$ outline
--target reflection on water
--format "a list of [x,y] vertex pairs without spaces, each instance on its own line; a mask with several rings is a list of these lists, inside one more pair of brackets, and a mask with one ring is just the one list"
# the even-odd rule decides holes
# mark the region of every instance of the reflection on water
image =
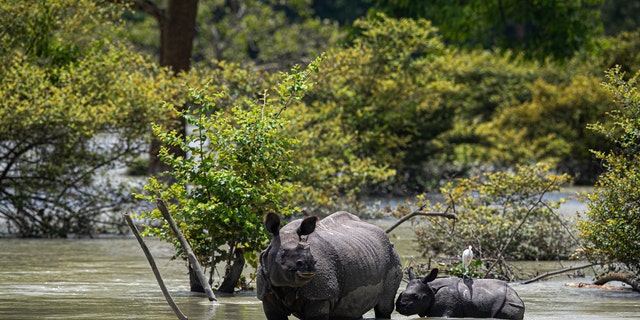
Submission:
[[[72,240],[40,240],[0,239],[0,319],[172,319],[176,318],[164,299],[142,251],[134,238],[118,239]],[[589,282],[590,279],[571,279],[556,277],[549,281],[538,282],[527,285],[514,285],[527,307],[525,319],[638,319],[640,315],[640,294],[628,290],[618,291],[565,287],[564,282]],[[261,304],[252,292],[229,296],[218,295],[219,301],[211,304],[203,295],[189,293],[185,264],[180,261],[169,261],[173,252],[170,245],[154,239],[146,239],[167,286],[182,310],[191,319],[241,319],[245,320],[264,319]],[[410,257],[411,250],[410,232],[396,232],[392,239],[403,257],[403,263],[414,258]],[[394,312],[393,319],[409,319]],[[373,318],[372,312],[365,317]]]

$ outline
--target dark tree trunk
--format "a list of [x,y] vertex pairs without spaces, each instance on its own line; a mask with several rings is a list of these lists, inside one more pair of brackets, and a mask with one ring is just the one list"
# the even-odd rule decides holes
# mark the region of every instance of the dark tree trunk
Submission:
[[200,282],[199,279],[196,274],[195,271],[189,263],[188,270],[190,285],[190,291],[193,292],[199,292],[204,293],[205,291]]
[[227,267],[225,271],[225,276],[222,283],[218,289],[218,291],[225,293],[233,293],[237,284],[240,279],[245,263],[244,252],[241,248],[237,248],[234,253],[234,259],[232,265]]
[[[191,58],[196,28],[196,21],[198,0],[169,0],[167,8],[160,8],[157,3],[151,0],[107,0],[111,2],[127,5],[132,9],[146,13],[154,17],[158,22],[160,29],[160,66],[168,67],[176,74],[189,71],[191,64]],[[162,145],[160,141],[154,138],[151,143],[149,152],[150,156],[149,170],[153,175],[171,169],[159,160],[158,153]],[[176,118],[169,128],[175,130],[183,136],[186,132],[186,121],[182,118]],[[170,154],[184,156],[185,154],[179,147],[169,147]],[[179,111],[183,110],[186,106],[181,106]]]
[[[159,24],[161,33],[160,50],[160,65],[170,67],[174,74],[189,71],[191,64],[191,58],[193,45],[196,29],[196,21],[198,0],[171,0],[168,4],[167,10],[156,16]],[[151,173],[155,174],[161,172],[171,169],[159,160],[158,153],[162,144],[154,138],[152,141],[150,149],[150,162],[149,166]],[[184,136],[186,133],[186,124],[185,119],[180,117],[175,120],[170,128]],[[171,154],[179,156],[185,156],[184,151],[177,147],[170,147],[169,150]],[[179,111],[183,111],[186,106],[182,106]]]
[[[190,68],[194,37],[196,32],[196,23],[198,0],[169,0],[166,8],[160,8],[157,3],[151,0],[107,0],[116,3],[129,5],[132,9],[146,13],[154,17],[158,22],[160,29],[160,66],[169,67],[175,75],[184,72],[188,72]],[[158,154],[163,144],[153,137],[149,152],[150,159],[149,170],[151,174],[157,174],[172,169],[159,159]],[[191,287],[191,291],[200,292],[205,292],[196,275],[193,268],[189,264],[189,272]],[[169,129],[174,130],[184,136],[186,132],[186,122],[184,118],[178,117],[170,124]],[[184,156],[185,152],[177,147],[169,146],[169,153],[178,156]],[[182,105],[178,111],[182,111],[187,107]]]
[[[243,250],[239,248],[235,250],[234,259],[232,265],[227,267],[225,271],[225,275],[222,283],[216,291],[227,293],[233,293],[241,277],[245,262],[244,254]],[[190,290],[193,292],[204,292],[204,289],[201,284],[193,269],[189,265]]]

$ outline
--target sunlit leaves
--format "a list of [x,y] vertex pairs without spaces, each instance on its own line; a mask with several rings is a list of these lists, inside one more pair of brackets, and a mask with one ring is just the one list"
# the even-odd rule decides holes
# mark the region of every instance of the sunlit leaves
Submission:
[[[211,259],[214,265],[228,260],[236,248],[242,248],[250,262],[256,264],[255,254],[262,249],[267,238],[261,227],[262,216],[268,211],[273,211],[286,215],[293,213],[292,199],[297,197],[298,182],[294,179],[300,170],[294,151],[298,141],[290,131],[290,122],[287,107],[295,101],[299,101],[311,85],[308,81],[309,74],[318,69],[315,62],[305,69],[294,68],[291,73],[281,75],[280,82],[268,90],[264,90],[260,99],[251,99],[254,92],[241,90],[237,85],[253,86],[235,78],[248,72],[233,65],[225,66],[230,73],[221,72],[229,76],[216,79],[210,85],[189,89],[189,102],[192,108],[182,115],[189,125],[189,135],[183,136],[156,125],[154,132],[166,144],[179,147],[185,152],[186,158],[169,153],[166,148],[161,150],[160,158],[173,169],[168,173],[172,178],[170,182],[161,182],[151,178],[145,188],[148,193],[137,197],[153,201],[158,196],[170,204],[169,208],[177,221],[181,221],[183,231],[195,248],[196,254],[203,263]],[[171,240],[175,237],[166,231],[166,226],[147,229],[147,233]],[[157,211],[143,213],[143,217],[160,218]],[[238,94],[237,100],[228,98],[229,92]],[[225,105],[229,102],[238,102],[231,105]],[[227,92],[215,91],[222,88]]]
[[105,170],[129,161],[136,156],[147,151],[146,139],[150,137],[148,121],[162,122],[166,114],[160,111],[161,101],[168,97],[165,93],[173,86],[163,72],[157,70],[143,58],[112,39],[119,29],[117,21],[110,20],[114,9],[91,1],[70,0],[66,1],[5,1],[0,4],[2,25],[10,27],[2,32],[0,58],[0,97],[0,169],[0,191],[1,213],[24,236],[62,236],[73,232],[86,233],[94,231],[95,223],[105,211],[128,201],[128,192],[105,175],[96,179]]
[[609,112],[610,122],[592,124],[591,128],[615,143],[616,148],[606,152],[595,152],[596,157],[604,162],[606,172],[598,179],[596,191],[586,196],[590,200],[584,219],[579,226],[585,241],[586,252],[589,259],[613,266],[619,263],[636,272],[640,264],[640,188],[640,159],[638,152],[640,125],[640,97],[637,84],[637,75],[628,80],[624,80],[624,75],[617,67],[607,72],[608,81],[604,87],[613,94],[616,107]]

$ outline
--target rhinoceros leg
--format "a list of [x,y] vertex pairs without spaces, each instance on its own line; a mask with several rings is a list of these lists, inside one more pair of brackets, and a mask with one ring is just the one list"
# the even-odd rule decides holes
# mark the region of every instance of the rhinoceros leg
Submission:
[[525,307],[523,302],[514,289],[510,287],[508,287],[506,295],[506,300],[501,310],[497,313],[495,317],[500,319],[521,320],[524,318]]
[[263,301],[263,310],[267,319],[270,320],[287,320],[289,313],[283,307],[281,303],[271,296],[267,296]]
[[395,306],[394,302],[395,296],[395,292],[391,295],[385,292],[385,294],[381,298],[378,303],[374,308],[375,314],[376,319],[390,319]]
[[331,319],[329,316],[331,308],[331,302],[327,301],[315,301],[311,302],[307,302],[304,307],[304,320],[327,320]]
[[[391,318],[391,314],[395,308],[395,299],[398,288],[402,280],[402,271],[401,267],[390,270],[387,274],[384,284],[384,290],[383,294],[379,297],[378,304],[374,308],[376,318],[389,319]],[[394,255],[399,262],[399,259],[394,252]]]

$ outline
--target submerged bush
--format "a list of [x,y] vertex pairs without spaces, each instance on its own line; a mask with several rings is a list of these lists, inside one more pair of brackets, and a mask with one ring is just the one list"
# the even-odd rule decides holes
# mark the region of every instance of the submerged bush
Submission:
[[[442,211],[442,206],[457,214],[457,220],[442,221],[437,218],[423,219],[416,226],[416,241],[423,255],[442,260],[453,259],[457,264],[462,250],[472,244],[476,259],[482,260],[484,276],[495,276],[512,280],[515,276],[507,262],[509,260],[542,260],[568,258],[574,244],[572,226],[568,220],[555,212],[563,200],[549,201],[545,196],[548,192],[558,191],[561,185],[571,182],[569,176],[564,174],[558,175],[549,172],[549,165],[518,165],[513,171],[489,173],[477,177],[453,180],[440,189],[446,199],[444,204],[436,205],[426,204],[436,211]],[[420,198],[424,205],[424,198]]]

